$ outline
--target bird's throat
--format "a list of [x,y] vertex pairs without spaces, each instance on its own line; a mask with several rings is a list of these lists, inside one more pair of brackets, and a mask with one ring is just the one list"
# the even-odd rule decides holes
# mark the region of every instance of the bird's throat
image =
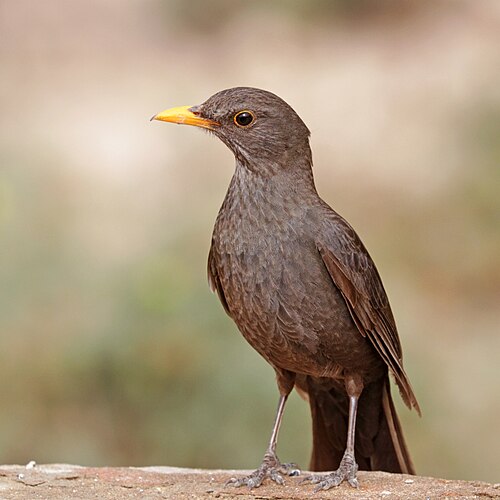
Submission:
[[235,171],[227,192],[223,205],[222,210],[231,212],[241,219],[250,219],[257,225],[272,220],[278,216],[286,219],[295,215],[311,204],[316,204],[319,198],[314,185],[314,181],[311,169],[289,170],[282,169],[273,175],[264,176],[248,168],[245,164],[237,162]]

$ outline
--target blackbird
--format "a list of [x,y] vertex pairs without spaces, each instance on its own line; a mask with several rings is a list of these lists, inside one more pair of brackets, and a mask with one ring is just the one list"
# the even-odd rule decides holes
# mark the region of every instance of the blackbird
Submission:
[[266,477],[281,484],[285,474],[298,474],[295,464],[281,464],[276,453],[277,437],[287,397],[294,387],[310,404],[314,442],[310,470],[335,472],[308,476],[304,479],[317,484],[316,489],[327,489],[346,481],[352,486],[358,487],[357,469],[415,474],[391,396],[388,372],[392,373],[404,402],[420,414],[420,409],[402,363],[402,351],[393,315],[379,274],[370,256],[353,228],[319,196],[314,185],[308,128],[292,108],[275,94],[255,88],[237,87],[218,92],[200,105],[171,108],[156,115],[152,119],[206,128],[225,144],[235,155],[235,171],[215,224],[208,260],[208,277],[210,286],[247,341],[275,370],[280,397],[270,441],[261,466],[247,477],[230,479],[229,483],[238,486],[258,487]]

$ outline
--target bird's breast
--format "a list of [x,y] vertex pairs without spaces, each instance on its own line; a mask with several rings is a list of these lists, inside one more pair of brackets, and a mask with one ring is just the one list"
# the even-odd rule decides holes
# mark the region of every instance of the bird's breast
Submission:
[[[231,316],[246,339],[258,352],[275,365],[282,363],[288,366],[294,363],[292,358],[297,356],[293,347],[313,353],[318,349],[313,325],[317,311],[325,308],[325,296],[314,293],[314,284],[325,278],[324,266],[321,262],[313,240],[307,233],[307,224],[302,223],[302,216],[288,213],[260,213],[247,210],[242,213],[220,213],[213,234],[212,252],[218,276]],[[280,353],[287,353],[291,360],[269,358]],[[304,328],[309,321],[312,327]]]
[[298,242],[294,227],[293,216],[279,207],[240,202],[223,206],[216,222],[213,237],[213,249],[217,257],[218,272],[228,300],[232,301],[236,309],[248,308],[255,301],[263,303],[257,304],[260,316],[271,312],[275,306],[274,297],[281,284],[284,269],[289,266]]
[[353,322],[344,299],[332,280],[320,255],[310,228],[316,224],[315,215],[306,209],[295,213],[288,210],[262,213],[262,207],[247,207],[243,210],[236,205],[229,210],[223,205],[214,229],[211,253],[211,266],[215,271],[228,311],[246,340],[266,359],[273,365],[290,371],[321,377],[325,376],[336,377],[343,367],[354,365],[359,353],[363,354],[367,347],[366,339],[361,336]]

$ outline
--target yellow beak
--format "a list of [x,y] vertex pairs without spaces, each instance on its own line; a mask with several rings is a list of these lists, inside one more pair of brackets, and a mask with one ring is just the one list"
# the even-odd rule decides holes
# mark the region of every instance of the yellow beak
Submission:
[[150,119],[180,124],[191,125],[209,129],[213,129],[215,127],[221,125],[217,122],[203,118],[191,111],[192,106],[183,106],[179,107],[171,108],[157,114]]

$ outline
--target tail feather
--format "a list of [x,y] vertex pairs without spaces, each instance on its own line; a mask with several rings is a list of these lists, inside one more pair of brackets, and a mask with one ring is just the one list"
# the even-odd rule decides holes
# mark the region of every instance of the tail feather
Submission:
[[[407,474],[415,474],[415,469],[404,438],[400,422],[391,396],[389,380],[387,377],[383,389],[382,404],[384,417],[381,423],[381,429],[377,437],[379,441],[390,442],[396,456],[399,469],[393,472],[401,472]],[[388,470],[389,464],[384,464],[384,456],[379,453],[374,456],[374,470]],[[375,445],[376,450],[383,447]],[[388,433],[389,440],[384,434]]]
[[[404,439],[400,423],[391,396],[388,376],[383,380],[366,386],[359,400],[356,428],[355,449],[356,460],[360,470],[378,470],[397,473],[415,474],[415,470]],[[337,470],[345,450],[347,433],[348,399],[344,390],[333,388],[327,390],[317,387],[311,382],[308,389],[313,425],[313,449],[310,468],[315,471]]]
[[324,392],[313,392],[309,389],[309,397],[313,426],[313,448],[310,466],[310,470],[315,471],[324,471],[335,470],[338,466],[342,458],[345,448],[347,432],[347,415],[345,402],[342,394],[323,391]]

